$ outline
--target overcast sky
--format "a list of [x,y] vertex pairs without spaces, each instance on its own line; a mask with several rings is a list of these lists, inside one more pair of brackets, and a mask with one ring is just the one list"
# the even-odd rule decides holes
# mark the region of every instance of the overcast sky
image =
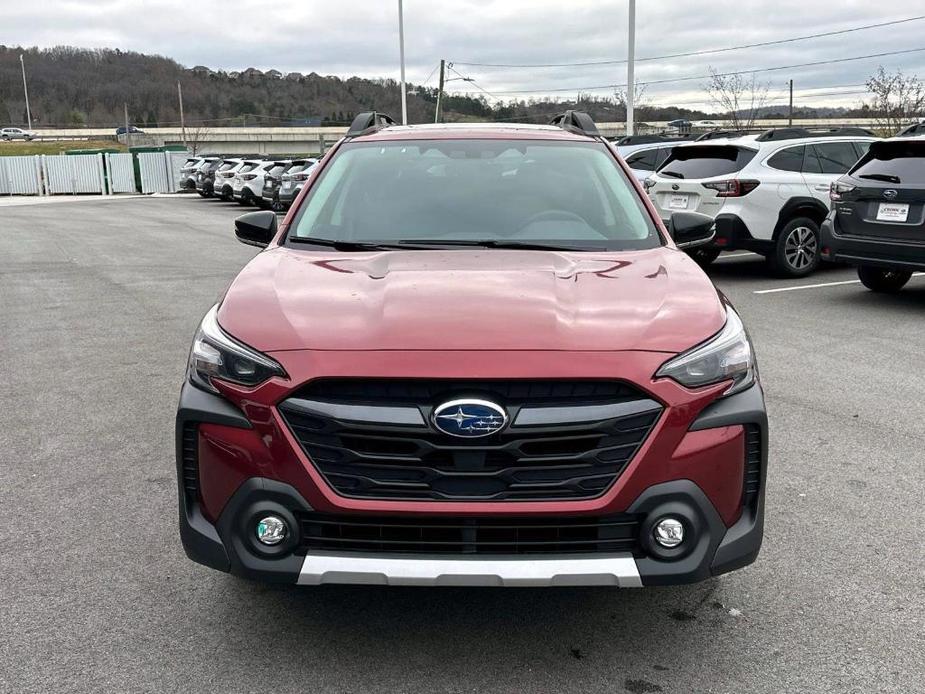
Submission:
[[[168,56],[189,67],[201,64],[217,69],[238,70],[248,67],[348,76],[398,77],[397,0],[353,0],[346,2],[307,0],[224,0],[218,3],[169,0],[0,0],[0,44],[48,47],[58,45],[118,48]],[[585,92],[609,97],[614,89],[605,86],[626,83],[625,64],[563,67],[496,68],[462,63],[560,63],[620,60],[626,57],[627,0],[404,0],[407,80],[436,86],[435,68],[441,57],[454,62],[457,71],[500,99],[546,94],[572,97],[583,87],[606,87]],[[720,71],[739,71],[847,58],[910,49],[924,49],[915,53],[761,73],[757,77],[770,84],[770,97],[784,104],[787,79],[794,78],[798,104],[824,103],[853,105],[863,98],[863,80],[881,64],[925,76],[925,20],[773,46],[637,63],[637,81],[695,79],[648,86],[646,102],[702,104],[704,76],[712,67]],[[925,15],[925,4],[906,0],[712,0],[703,3],[674,0],[639,0],[637,12],[637,58],[644,58],[778,40]],[[471,83],[448,82],[447,89],[478,92]]]

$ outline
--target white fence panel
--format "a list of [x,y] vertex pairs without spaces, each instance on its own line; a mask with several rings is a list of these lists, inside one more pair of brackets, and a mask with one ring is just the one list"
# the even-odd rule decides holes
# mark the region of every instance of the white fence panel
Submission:
[[169,152],[165,153],[168,163],[168,170],[170,179],[171,192],[178,192],[181,190],[182,178],[180,171],[186,162],[190,157],[189,152]]
[[142,188],[142,193],[162,193],[173,192],[170,183],[170,177],[168,173],[167,160],[164,152],[155,152],[151,153],[137,153],[139,164]]
[[109,182],[109,193],[133,193],[137,192],[134,172],[133,159],[133,155],[129,153],[107,153],[106,158]]
[[41,186],[40,163],[39,157],[34,156],[0,156],[0,195],[37,195],[41,193]]
[[42,159],[46,175],[46,186],[49,194],[104,193],[104,172],[102,155],[96,154],[87,155],[56,155],[52,156],[44,155]]

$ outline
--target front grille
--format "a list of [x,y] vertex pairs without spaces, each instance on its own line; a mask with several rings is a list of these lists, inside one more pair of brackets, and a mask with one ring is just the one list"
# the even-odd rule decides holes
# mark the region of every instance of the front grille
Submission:
[[542,554],[630,552],[640,557],[639,533],[640,519],[637,515],[625,514],[604,517],[542,518],[479,518],[337,516],[313,513],[299,514],[301,534],[299,549],[301,553],[313,551],[480,555],[491,554]]
[[198,424],[187,421],[183,426],[181,441],[182,482],[188,501],[198,500],[199,490],[198,438]]
[[[332,487],[340,494],[352,498],[432,500],[530,500],[594,498],[608,489],[642,445],[661,413],[661,406],[626,384],[616,382],[546,381],[517,381],[343,380],[321,381],[300,391],[295,398],[327,403],[360,405],[371,409],[402,406],[419,415],[420,424],[390,424],[380,421],[350,421],[299,409],[293,400],[280,404],[280,411],[304,451]],[[500,433],[474,440],[451,437],[425,424],[434,408],[450,398],[478,396],[492,400],[508,410],[512,419],[527,406],[539,412],[544,407],[576,407],[640,402],[644,411],[620,417],[580,423],[509,426]]]
[[761,480],[761,468],[762,454],[761,431],[757,425],[750,424],[745,426],[745,439],[746,455],[744,477],[744,505],[751,505],[757,497],[760,490]]

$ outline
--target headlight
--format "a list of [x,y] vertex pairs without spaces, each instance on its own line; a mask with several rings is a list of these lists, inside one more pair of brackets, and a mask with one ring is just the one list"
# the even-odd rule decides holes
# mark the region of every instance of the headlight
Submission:
[[656,377],[668,377],[685,386],[693,388],[731,380],[733,385],[723,394],[728,395],[744,390],[756,382],[757,370],[753,349],[740,318],[732,308],[726,306],[727,320],[722,330],[708,341],[666,362],[656,373]]
[[284,369],[276,362],[268,357],[238,342],[223,332],[217,321],[217,304],[204,317],[195,337],[190,353],[188,365],[188,377],[193,384],[212,392],[219,392],[211,382],[212,377],[246,386],[255,386],[274,376],[286,376]]

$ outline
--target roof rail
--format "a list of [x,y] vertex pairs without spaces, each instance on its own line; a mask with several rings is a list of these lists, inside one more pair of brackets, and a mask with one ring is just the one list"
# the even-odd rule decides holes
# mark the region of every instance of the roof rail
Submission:
[[618,146],[625,146],[640,145],[656,143],[689,141],[691,137],[675,137],[660,135],[633,135],[615,139],[614,144]]
[[348,137],[355,137],[372,133],[395,124],[395,122],[390,116],[374,111],[360,113],[355,117],[350,126],[346,135]]
[[565,130],[591,137],[599,137],[600,133],[592,118],[585,111],[568,110],[563,113],[555,116],[550,122],[551,125],[555,125]]
[[844,127],[840,128],[817,129],[811,130],[804,128],[788,128],[770,129],[762,133],[756,140],[760,142],[785,140],[815,137],[830,136],[834,137],[853,136],[876,136],[869,130],[858,127]]
[[708,132],[696,137],[695,141],[704,141],[718,139],[734,138],[758,132],[763,132],[763,129],[739,129],[735,130],[729,129],[722,129]]

